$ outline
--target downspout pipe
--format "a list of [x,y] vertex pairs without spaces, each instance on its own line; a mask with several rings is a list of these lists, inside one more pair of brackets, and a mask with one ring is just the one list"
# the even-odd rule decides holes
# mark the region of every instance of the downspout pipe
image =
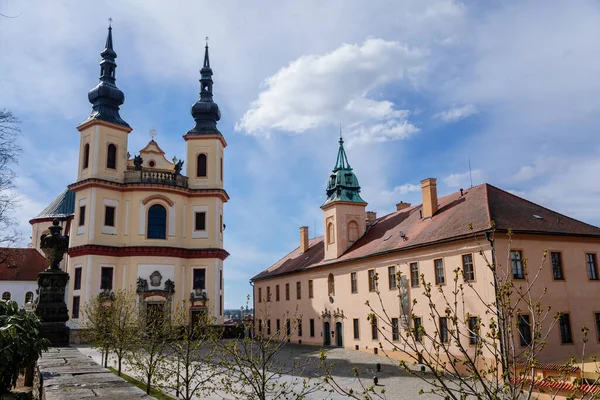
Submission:
[[504,329],[504,320],[501,314],[498,302],[498,284],[496,266],[496,258],[495,241],[494,237],[493,232],[489,231],[485,231],[485,236],[486,240],[490,243],[493,272],[494,284],[495,299],[496,305],[496,311],[498,322],[498,330],[500,342],[501,362],[501,372],[503,377],[507,367],[506,363],[507,361],[504,343],[504,338],[505,334]]

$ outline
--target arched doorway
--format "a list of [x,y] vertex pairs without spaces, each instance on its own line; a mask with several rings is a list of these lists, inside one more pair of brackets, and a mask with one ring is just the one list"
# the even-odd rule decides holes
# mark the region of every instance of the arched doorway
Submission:
[[343,347],[343,329],[342,324],[341,322],[337,322],[336,325],[336,345],[339,347]]
[[324,344],[325,346],[329,346],[331,344],[330,327],[330,323],[328,322],[324,322],[323,334],[324,340]]

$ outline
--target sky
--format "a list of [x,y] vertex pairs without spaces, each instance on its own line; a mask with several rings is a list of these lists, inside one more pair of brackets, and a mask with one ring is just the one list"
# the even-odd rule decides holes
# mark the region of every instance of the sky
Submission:
[[251,290],[248,280],[299,245],[299,226],[308,225],[311,237],[323,234],[322,210],[327,180],[335,161],[341,124],[348,157],[362,187],[361,195],[380,216],[393,212],[397,202],[421,203],[420,180],[437,177],[439,196],[486,182],[554,210],[595,225],[600,225],[600,2],[581,0],[561,1],[345,0],[288,2],[270,1],[182,1],[124,0],[120,1],[2,0],[0,8],[0,50],[0,108],[8,108],[22,121],[21,156],[15,190],[19,196],[18,224],[26,246],[32,233],[28,222],[77,177],[79,136],[76,126],[87,118],[91,110],[86,93],[98,83],[100,54],[106,39],[108,17],[113,19],[114,48],[117,53],[117,85],[126,95],[120,114],[133,128],[128,144],[132,155],[147,144],[152,127],[158,132],[156,140],[168,157],[185,158],[185,143],[182,137],[193,125],[189,107],[197,100],[205,36],[209,39],[215,98],[223,116],[218,125],[228,144],[225,154],[225,188],[232,199],[224,206],[225,248],[231,254],[224,264],[226,308],[240,308]]

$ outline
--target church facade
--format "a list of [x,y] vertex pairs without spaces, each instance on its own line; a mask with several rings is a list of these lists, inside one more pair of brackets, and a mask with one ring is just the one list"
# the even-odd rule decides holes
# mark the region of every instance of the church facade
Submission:
[[[124,94],[116,85],[116,53],[113,48],[112,27],[109,28],[105,47],[101,54],[99,83],[87,94],[93,109],[89,118],[79,125],[79,162],[76,181],[46,210],[31,221],[33,232],[33,245],[39,248],[39,237],[52,218],[59,217],[65,230],[70,236],[68,256],[63,264],[70,276],[67,302],[74,326],[80,321],[84,304],[103,292],[127,289],[136,291],[141,308],[158,307],[168,310],[185,301],[192,317],[198,313],[205,313],[216,318],[216,324],[222,324],[224,300],[223,263],[228,255],[223,243],[223,205],[230,199],[223,185],[225,139],[217,127],[220,116],[219,106],[213,101],[213,82],[208,49],[206,45],[200,81],[200,97],[191,110],[195,126],[182,136],[186,146],[186,161],[168,160],[154,138],[132,158],[127,139],[134,129],[120,116],[120,107],[124,102]],[[62,206],[62,216],[55,215]]]

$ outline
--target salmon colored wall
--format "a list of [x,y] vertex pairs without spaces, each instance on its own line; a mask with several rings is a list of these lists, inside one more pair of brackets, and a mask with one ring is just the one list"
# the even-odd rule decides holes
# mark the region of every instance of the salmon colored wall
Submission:
[[[324,213],[325,251],[325,259],[335,259],[344,253],[351,245],[348,240],[348,223],[352,221],[356,222],[358,226],[358,239],[362,236],[366,229],[366,214],[365,210],[366,204],[347,203],[341,202],[336,202],[328,205],[323,208]],[[328,226],[331,221],[334,225],[335,229],[335,241],[331,244],[328,243]]]

